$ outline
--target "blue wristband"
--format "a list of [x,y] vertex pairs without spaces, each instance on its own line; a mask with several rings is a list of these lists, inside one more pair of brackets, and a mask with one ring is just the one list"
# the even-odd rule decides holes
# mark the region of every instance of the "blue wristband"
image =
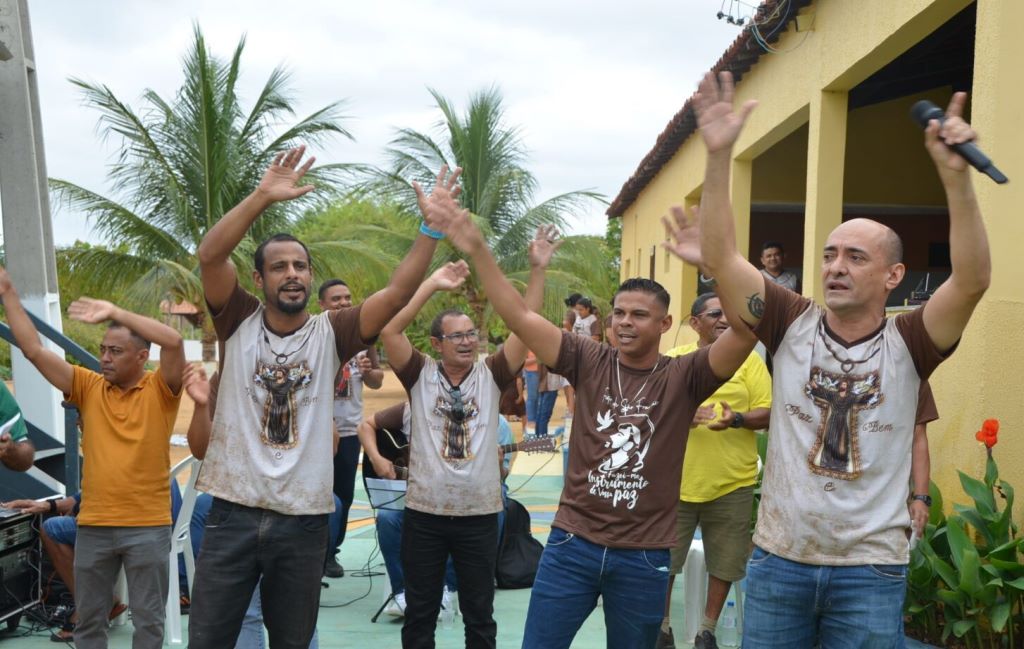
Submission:
[[426,222],[422,222],[419,229],[420,233],[430,237],[438,240],[444,238],[444,233],[439,231],[434,230],[427,226]]

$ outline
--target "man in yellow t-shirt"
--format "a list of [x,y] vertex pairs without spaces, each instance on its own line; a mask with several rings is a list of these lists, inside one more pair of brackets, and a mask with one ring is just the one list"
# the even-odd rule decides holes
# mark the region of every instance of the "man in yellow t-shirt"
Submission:
[[[771,402],[771,380],[764,361],[753,351],[734,376],[717,390],[698,410],[691,425],[684,462],[677,518],[677,544],[672,550],[672,569],[665,614],[658,649],[674,647],[668,614],[674,576],[682,570],[696,527],[700,525],[709,579],[707,599],[701,627],[694,641],[696,649],[717,649],[714,631],[732,583],[744,577],[750,546],[750,526],[754,486],[757,476],[757,446],[755,430],[766,428],[769,422]],[[712,293],[703,293],[692,304],[689,323],[699,337],[697,342],[669,350],[667,356],[680,356],[712,343],[729,327],[718,298]]]
[[[179,405],[185,361],[182,337],[176,330],[153,319],[132,313],[105,301],[81,298],[68,306],[70,318],[90,324],[110,323],[99,348],[100,373],[73,366],[61,356],[45,349],[5,269],[0,266],[0,292],[14,337],[26,358],[79,409],[82,423],[83,481],[74,564],[75,602],[79,620],[74,632],[74,645],[80,649],[105,649],[107,645],[107,620],[113,587],[121,566],[125,570],[131,601],[134,649],[161,649],[163,644],[164,608],[168,585],[168,560],[171,536],[169,440]],[[160,368],[156,372],[145,371],[151,342],[161,346]]]

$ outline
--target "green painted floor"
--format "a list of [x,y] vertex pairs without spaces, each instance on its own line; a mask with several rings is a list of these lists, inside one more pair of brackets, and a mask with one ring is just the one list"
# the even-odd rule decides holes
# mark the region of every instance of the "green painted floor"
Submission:
[[[329,586],[323,590],[318,625],[320,648],[353,648],[391,649],[400,647],[401,620],[382,615],[378,623],[370,623],[371,618],[383,601],[386,584],[383,564],[377,548],[371,510],[365,503],[365,493],[357,487],[357,500],[350,515],[350,528],[339,558],[346,571],[345,578],[326,580]],[[518,462],[508,481],[512,495],[530,510],[536,538],[545,541],[561,487],[561,475],[547,475],[555,464],[561,470],[560,454]],[[496,591],[495,616],[498,623],[498,648],[520,648],[530,593],[529,589]],[[65,646],[51,642],[47,630],[30,631],[27,620],[14,632],[0,633],[0,649],[24,649]],[[573,647],[596,648],[605,646],[605,632],[602,609],[598,607],[577,635]],[[461,618],[457,616],[452,629],[438,628],[436,638],[438,648],[464,647]],[[131,623],[111,628],[109,646],[113,649],[129,649],[131,645]],[[673,595],[673,615],[682,621],[682,585],[680,580]],[[532,480],[530,474],[548,458],[554,459]],[[680,648],[692,646],[678,642]]]

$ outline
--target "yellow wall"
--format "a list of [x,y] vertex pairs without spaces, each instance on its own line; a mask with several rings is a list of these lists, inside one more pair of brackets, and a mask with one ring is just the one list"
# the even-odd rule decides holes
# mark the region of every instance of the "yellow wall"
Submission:
[[[747,247],[750,202],[806,202],[804,292],[820,297],[817,263],[824,235],[840,220],[842,204],[944,205],[941,189],[921,145],[922,137],[907,118],[907,108],[917,97],[873,105],[845,114],[838,110],[847,92],[969,5],[968,0],[820,0],[801,13],[814,15],[814,31],[797,33],[792,25],[775,46],[784,53],[763,55],[737,86],[737,102],[760,99],[737,145],[733,193],[741,251]],[[949,500],[964,500],[955,469],[977,475],[983,471],[985,453],[972,436],[985,418],[999,418],[1004,432],[995,453],[1004,477],[1024,490],[1024,385],[1018,376],[1024,365],[1024,269],[1019,252],[1024,236],[1024,133],[1019,124],[1020,106],[1024,104],[1024,84],[1019,83],[1019,62],[1024,60],[1024,41],[1016,31],[1024,21],[1024,2],[1013,0],[979,0],[971,120],[982,135],[982,146],[1013,181],[1002,187],[977,174],[974,182],[991,241],[994,272],[992,287],[977,310],[958,350],[931,378],[942,419],[930,426],[932,474]],[[648,275],[647,253],[665,237],[659,219],[671,205],[699,199],[705,155],[697,134],[693,134],[623,215],[623,275]],[[677,323],[695,289],[695,273],[674,259],[666,263],[659,247],[656,277],[672,292]],[[948,88],[924,94],[941,105],[950,92]],[[663,348],[673,343],[666,335]]]

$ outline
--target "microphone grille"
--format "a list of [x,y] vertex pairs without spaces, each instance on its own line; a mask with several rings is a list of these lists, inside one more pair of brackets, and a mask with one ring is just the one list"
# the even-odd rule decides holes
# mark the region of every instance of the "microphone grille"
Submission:
[[913,104],[910,110],[910,117],[923,128],[927,127],[928,123],[932,119],[942,120],[945,116],[944,112],[933,102],[926,100],[921,100]]

